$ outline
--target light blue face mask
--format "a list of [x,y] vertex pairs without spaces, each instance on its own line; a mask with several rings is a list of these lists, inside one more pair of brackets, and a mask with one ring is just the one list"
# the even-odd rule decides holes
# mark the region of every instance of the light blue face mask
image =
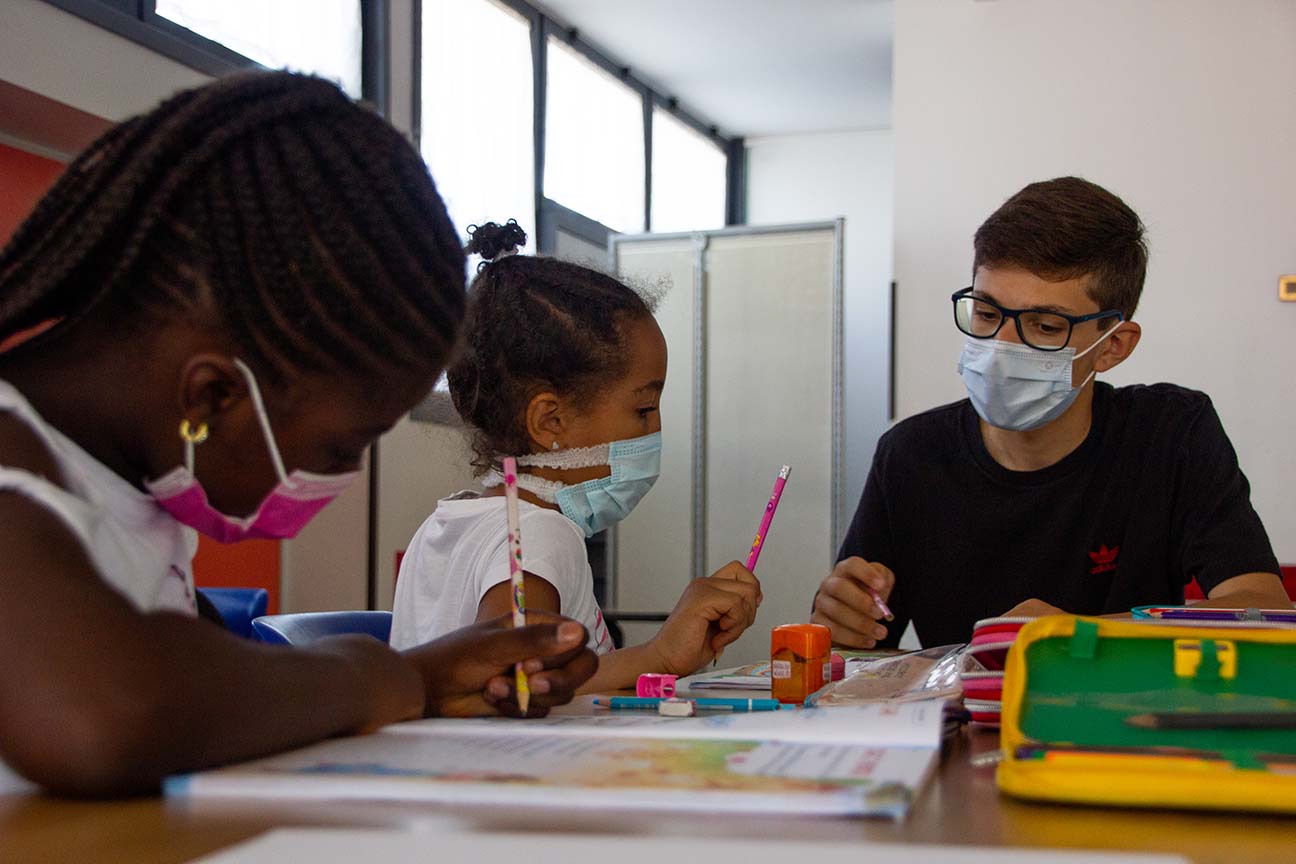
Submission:
[[1002,340],[966,338],[958,366],[971,402],[977,413],[987,423],[1001,429],[1024,431],[1040,428],[1061,416],[1073,403],[1083,388],[1095,376],[1093,370],[1078,387],[1072,387],[1074,361],[1092,351],[1119,328],[1113,326],[1088,348],[1078,353],[1071,346],[1058,351],[1042,351],[1026,345]]
[[531,492],[541,499],[553,503],[589,537],[612,526],[626,517],[650,490],[660,473],[661,432],[636,438],[612,442],[608,444],[527,455],[517,459],[517,465],[561,469],[573,469],[608,465],[612,468],[609,476],[570,485],[519,472],[517,486]]

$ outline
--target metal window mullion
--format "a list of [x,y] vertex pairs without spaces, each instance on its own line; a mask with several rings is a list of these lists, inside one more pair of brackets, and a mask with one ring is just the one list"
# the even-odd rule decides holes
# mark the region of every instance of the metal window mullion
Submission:
[[[389,37],[390,15],[389,0],[361,0],[361,98],[375,106],[382,117],[389,119],[391,114],[390,95],[390,41]],[[157,0],[143,0],[154,4]],[[418,41],[418,33],[413,37]]]
[[644,232],[651,232],[652,228],[651,211],[652,200],[653,154],[653,115],[654,97],[652,92],[645,90],[643,97],[644,168]]
[[840,546],[840,526],[845,504],[842,498],[844,485],[841,479],[843,469],[845,372],[844,349],[844,218],[834,220],[832,312],[832,366],[831,499],[832,503],[829,560],[834,562]]
[[693,443],[692,460],[693,482],[693,510],[691,546],[693,562],[693,579],[706,576],[706,520],[707,497],[706,459],[707,371],[706,367],[707,293],[708,285],[706,259],[710,238],[709,234],[694,234],[694,308]]
[[546,116],[547,94],[547,38],[551,24],[544,16],[538,14],[532,21],[533,101],[533,163],[535,204],[534,225],[538,233],[540,227],[545,188],[544,183],[547,117]]

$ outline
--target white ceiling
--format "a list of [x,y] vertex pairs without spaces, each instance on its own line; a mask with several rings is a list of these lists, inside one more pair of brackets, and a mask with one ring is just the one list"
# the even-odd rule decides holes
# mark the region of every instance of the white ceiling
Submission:
[[718,126],[723,134],[748,136],[887,127],[891,125],[891,78],[894,0],[542,0],[537,4],[564,24],[577,28],[585,39],[688,108]]

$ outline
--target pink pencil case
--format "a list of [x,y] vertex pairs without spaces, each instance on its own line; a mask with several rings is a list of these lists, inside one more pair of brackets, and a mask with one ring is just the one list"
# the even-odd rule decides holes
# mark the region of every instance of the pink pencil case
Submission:
[[1003,673],[991,671],[987,672],[976,672],[962,673],[961,678],[962,687],[966,697],[975,700],[1000,700],[1002,696]]

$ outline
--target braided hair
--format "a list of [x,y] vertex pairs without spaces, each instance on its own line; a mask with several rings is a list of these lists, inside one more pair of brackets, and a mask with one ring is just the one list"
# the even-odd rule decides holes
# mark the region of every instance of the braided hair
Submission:
[[385,370],[439,366],[451,352],[463,314],[465,259],[452,223],[419,155],[395,129],[323,79],[281,71],[234,75],[178,94],[153,110],[113,127],[74,161],[0,253],[0,339],[55,319],[58,323],[12,351],[32,350],[96,315],[129,322],[147,314],[216,325],[229,335],[247,362],[277,381],[293,370]]
[[467,252],[482,254],[485,260],[470,288],[463,343],[447,375],[455,410],[473,427],[473,466],[480,474],[492,469],[499,453],[525,453],[531,450],[524,410],[534,396],[549,389],[584,404],[605,384],[626,375],[626,324],[652,316],[650,302],[610,275],[556,258],[514,255],[527,236],[512,219],[505,226],[490,222],[473,228]]

